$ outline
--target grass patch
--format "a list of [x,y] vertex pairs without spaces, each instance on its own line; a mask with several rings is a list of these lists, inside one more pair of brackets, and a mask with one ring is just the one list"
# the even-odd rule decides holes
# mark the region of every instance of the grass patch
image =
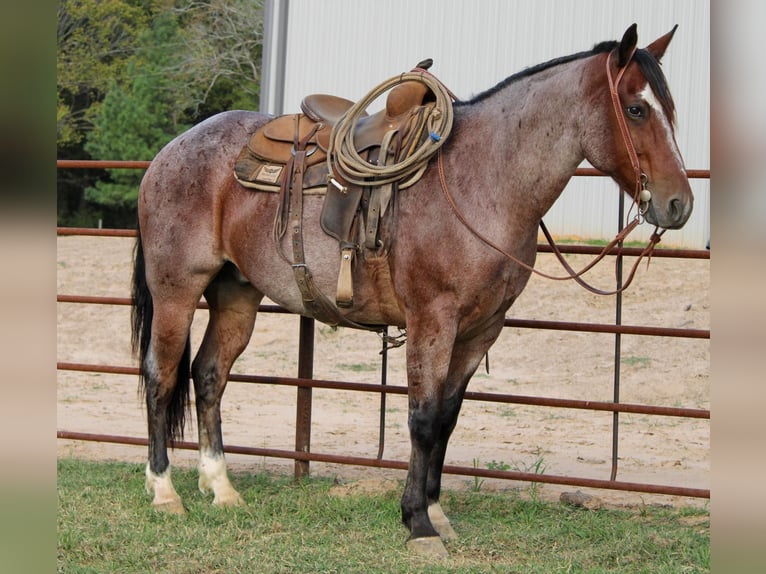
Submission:
[[650,366],[652,360],[648,357],[642,356],[625,356],[620,359],[621,363],[628,366],[633,366],[639,368],[644,368]]
[[[555,242],[558,244],[583,245],[600,247],[604,247],[610,243],[612,239],[607,240],[603,239],[583,238],[573,238],[555,238]],[[647,241],[630,240],[623,243],[623,247],[633,247],[642,248],[647,245]],[[671,247],[661,244],[657,244],[656,248],[661,249]]]
[[376,372],[379,368],[378,364],[374,363],[340,363],[335,366],[339,369],[356,373],[363,372]]
[[112,572],[224,573],[340,572],[344,573],[449,572],[474,573],[497,572],[541,573],[574,572],[605,573],[692,573],[709,571],[709,516],[704,510],[655,508],[589,511],[537,500],[524,500],[514,493],[445,492],[441,502],[461,538],[447,543],[450,559],[433,565],[407,554],[404,543],[407,534],[399,519],[400,489],[375,495],[355,494],[340,497],[331,494],[332,481],[317,479],[294,483],[291,479],[260,474],[236,474],[232,479],[248,504],[243,508],[219,509],[197,491],[197,472],[174,468],[174,482],[187,507],[186,516],[168,516],[153,511],[143,486],[143,464],[100,463],[63,459],[58,461],[58,573]]

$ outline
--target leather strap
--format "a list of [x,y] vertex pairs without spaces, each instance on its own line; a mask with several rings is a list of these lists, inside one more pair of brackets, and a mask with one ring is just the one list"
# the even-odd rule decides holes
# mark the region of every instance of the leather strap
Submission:
[[649,243],[637,259],[630,273],[627,281],[620,288],[610,291],[604,291],[594,287],[583,280],[581,276],[607,255],[614,246],[621,243],[625,238],[640,222],[639,218],[634,219],[621,231],[614,238],[591,263],[578,272],[573,271],[558,249],[541,219],[540,226],[543,232],[557,257],[569,274],[565,276],[553,276],[538,270],[506,251],[469,224],[456,205],[449,191],[444,173],[443,158],[442,150],[438,151],[438,168],[441,187],[447,201],[456,217],[470,232],[487,245],[509,259],[526,269],[542,277],[553,280],[574,280],[589,291],[601,295],[610,295],[624,291],[631,283],[638,265],[643,257],[648,255],[651,259],[651,254],[655,246],[659,241],[664,230],[653,233]]
[[[365,228],[365,247],[369,249],[374,250],[379,247],[377,237],[379,222],[385,207],[384,203],[387,204],[390,199],[393,183],[387,183],[381,186],[373,186],[371,190],[367,212],[367,218]],[[396,130],[391,130],[385,134],[380,149],[377,161],[377,165],[384,166],[388,164],[388,159],[391,151],[390,147],[393,139],[396,134]]]
[[617,76],[613,78],[611,70],[611,58],[614,52],[610,52],[606,59],[606,73],[610,91],[610,95],[618,125],[625,145],[634,174],[635,179],[633,200],[634,204],[638,204],[640,191],[643,184],[642,175],[637,154],[623,113],[618,91],[619,84],[637,48],[634,47],[624,66],[618,71]]
[[[343,316],[338,309],[317,287],[305,259],[302,232],[303,210],[303,177],[305,172],[306,146],[316,130],[312,130],[306,137],[296,142],[293,156],[287,166],[288,170],[281,190],[280,207],[276,216],[274,229],[275,239],[279,245],[286,229],[284,222],[284,204],[289,202],[289,211],[287,217],[292,234],[291,239],[293,258],[291,265],[296,283],[299,288],[305,309],[314,318],[330,325],[339,325],[367,330],[380,331],[382,326],[363,325],[350,320]],[[298,126],[296,121],[296,139]]]

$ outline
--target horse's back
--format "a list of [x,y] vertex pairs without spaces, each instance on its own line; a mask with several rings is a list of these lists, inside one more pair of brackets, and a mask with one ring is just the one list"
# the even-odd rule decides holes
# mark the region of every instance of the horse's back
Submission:
[[214,115],[179,135],[163,147],[151,163],[142,182],[142,189],[154,184],[165,185],[167,179],[172,178],[183,181],[206,174],[215,175],[219,172],[229,174],[239,151],[246,144],[248,136],[269,119],[268,115],[250,111],[234,110]]
[[237,110],[216,114],[176,137],[163,147],[150,164],[141,183],[138,206],[139,220],[142,230],[147,217],[161,218],[170,215],[169,210],[193,210],[200,215],[204,214],[204,207],[198,202],[209,203],[228,181],[233,179],[233,167],[235,159],[251,134],[271,116],[255,112]]

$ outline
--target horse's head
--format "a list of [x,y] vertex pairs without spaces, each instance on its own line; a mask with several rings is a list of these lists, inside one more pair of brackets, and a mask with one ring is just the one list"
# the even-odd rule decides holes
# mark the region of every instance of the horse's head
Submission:
[[682,227],[692,213],[693,197],[674,132],[675,108],[666,80],[659,63],[674,34],[675,28],[643,49],[637,49],[636,25],[634,23],[604,56],[594,59],[598,63],[593,73],[595,96],[591,101],[599,102],[599,119],[591,118],[593,124],[587,130],[590,140],[585,143],[586,156],[593,165],[611,176],[640,203],[640,208],[648,222],[663,228],[676,229]]

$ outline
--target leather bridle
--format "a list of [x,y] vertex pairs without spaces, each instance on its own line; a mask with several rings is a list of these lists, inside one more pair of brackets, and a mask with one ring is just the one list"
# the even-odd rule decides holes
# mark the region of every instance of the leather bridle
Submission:
[[610,92],[610,96],[622,138],[625,145],[634,174],[634,185],[633,202],[627,216],[636,206],[637,212],[633,218],[601,251],[591,262],[578,272],[574,271],[559,250],[543,221],[540,221],[540,227],[553,252],[569,275],[563,276],[554,276],[540,271],[509,253],[471,226],[459,210],[448,189],[444,169],[442,148],[438,153],[438,170],[442,190],[453,212],[465,227],[480,240],[501,254],[524,268],[545,278],[553,280],[573,280],[590,292],[601,295],[612,295],[624,291],[631,284],[639,264],[645,256],[650,260],[653,251],[665,230],[656,226],[646,247],[642,250],[628,275],[627,279],[622,285],[611,291],[605,291],[592,286],[582,279],[583,275],[597,264],[617,245],[619,257],[623,241],[643,220],[641,205],[642,191],[646,190],[648,178],[641,170],[637,154],[624,115],[618,92],[618,86],[636,50],[635,46],[625,64],[613,78],[611,68],[611,57],[614,52],[608,54],[606,60],[606,73]]

